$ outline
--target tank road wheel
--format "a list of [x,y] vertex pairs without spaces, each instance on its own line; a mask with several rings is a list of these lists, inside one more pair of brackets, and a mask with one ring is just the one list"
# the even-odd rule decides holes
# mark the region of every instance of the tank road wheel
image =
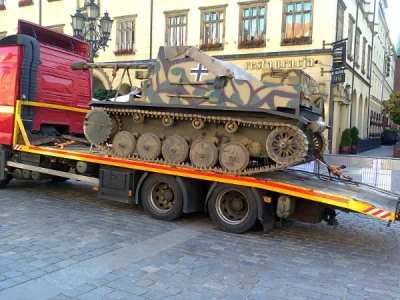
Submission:
[[152,133],[144,133],[138,138],[137,145],[137,150],[140,157],[144,159],[150,159],[150,160],[158,158],[161,153],[161,141],[159,137]]
[[241,233],[251,229],[255,224],[257,220],[257,205],[256,200],[250,188],[224,184],[219,184],[211,193],[208,203],[208,208],[210,216],[212,219],[222,230],[233,233]]
[[188,143],[183,137],[176,135],[172,136],[167,137],[163,143],[162,148],[162,155],[167,162],[176,163],[180,163],[184,162],[187,158],[189,153],[189,147]]
[[108,141],[111,141],[115,136],[121,129],[121,122],[118,116],[116,115],[110,117],[111,121],[111,131],[110,135],[108,139]]
[[108,114],[103,109],[99,108],[94,108],[86,114],[84,121],[84,133],[87,139],[92,143],[96,144],[105,142],[109,139],[112,132],[113,124],[112,126],[112,121]]
[[326,148],[326,141],[324,137],[323,137],[321,133],[314,133],[313,138],[313,143],[314,151],[318,153],[319,154],[323,154]]
[[218,160],[218,150],[216,146],[211,141],[205,140],[197,140],[193,142],[193,143],[190,149],[189,155],[191,163],[196,167],[203,168],[209,168],[214,167]]
[[136,147],[136,139],[133,134],[127,131],[121,131],[115,135],[112,142],[113,146],[113,150],[116,155],[122,157],[128,157],[132,155],[133,154]]
[[291,165],[295,164],[299,162],[306,156],[308,143],[306,136],[302,133],[300,129],[287,127],[274,129],[268,136],[266,142],[266,150],[270,158],[279,164],[287,165]]
[[222,167],[227,170],[232,172],[245,170],[244,169],[248,166],[250,158],[249,153],[245,146],[239,143],[234,142],[232,143],[228,143],[223,145],[220,150],[219,155],[219,162]]
[[169,221],[179,218],[183,213],[183,193],[179,184],[173,176],[157,174],[153,174],[146,178],[141,189],[141,201],[146,212],[157,219]]

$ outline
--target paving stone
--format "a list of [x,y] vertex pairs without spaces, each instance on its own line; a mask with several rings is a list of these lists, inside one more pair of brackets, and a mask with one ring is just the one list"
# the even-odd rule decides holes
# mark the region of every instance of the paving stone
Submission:
[[98,295],[99,296],[103,297],[110,293],[114,291],[114,290],[105,286],[101,286],[103,287],[99,287],[91,291],[93,293]]
[[153,266],[147,266],[143,268],[140,270],[150,273],[154,273],[159,271],[161,269]]
[[122,299],[126,297],[128,297],[128,298],[132,296],[132,295],[126,292],[118,290],[116,290],[114,291],[109,294],[108,293],[106,297],[112,299]]
[[32,280],[32,278],[26,275],[21,275],[13,278],[12,277],[13,281],[15,281],[19,284]]
[[50,265],[49,265],[41,269],[42,270],[46,272],[47,273],[51,273],[57,271],[61,269],[62,268],[54,264]]
[[26,273],[26,275],[32,278],[37,278],[43,276],[47,274],[48,273],[42,270],[37,270],[32,272]]
[[17,282],[12,279],[6,279],[8,280],[1,281],[0,284],[0,290],[7,289],[12,287],[18,284]]
[[24,273],[17,271],[12,270],[8,271],[2,274],[6,277],[9,278],[13,278],[23,274]]

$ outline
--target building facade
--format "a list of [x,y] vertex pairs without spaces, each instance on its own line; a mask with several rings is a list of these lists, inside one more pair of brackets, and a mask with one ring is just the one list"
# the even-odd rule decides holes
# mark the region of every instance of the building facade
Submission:
[[[360,137],[364,139],[374,137],[383,129],[376,120],[382,120],[382,100],[387,100],[393,89],[395,57],[388,52],[391,46],[384,14],[387,5],[386,0],[372,0],[368,2],[361,0],[190,0],[183,1],[173,0],[118,0],[118,6],[111,0],[96,0],[102,12],[107,11],[114,20],[109,47],[104,51],[100,50],[95,60],[104,62],[125,61],[141,61],[146,62],[156,57],[160,45],[193,45],[220,59],[228,60],[256,76],[260,76],[262,68],[269,67],[277,68],[286,67],[301,68],[319,82],[324,83],[325,102],[324,107],[324,121],[332,125],[328,138],[331,142],[328,149],[332,153],[338,153],[341,133],[344,129],[355,126],[359,129]],[[4,4],[5,9],[0,11],[0,35],[12,34],[15,29],[17,18],[23,18],[72,35],[71,16],[77,7],[84,8],[85,0],[23,0],[29,5],[19,6],[18,1],[0,0],[0,4]],[[331,43],[347,39],[345,82],[332,86],[330,72],[333,61]],[[111,88],[112,79],[109,73],[95,70],[94,88]],[[123,93],[127,93],[133,88],[127,79],[122,86]],[[387,70],[387,56],[391,60],[390,71]],[[134,81],[133,85],[139,86],[140,82]]]
[[400,32],[397,39],[396,50],[396,52],[397,58],[395,72],[395,85],[394,90],[397,94],[398,93],[400,92]]

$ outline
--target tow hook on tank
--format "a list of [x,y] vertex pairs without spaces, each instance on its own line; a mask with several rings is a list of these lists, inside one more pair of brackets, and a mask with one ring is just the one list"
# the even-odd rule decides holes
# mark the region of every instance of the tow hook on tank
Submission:
[[334,209],[329,208],[325,208],[324,213],[324,221],[327,222],[327,225],[333,226],[335,227],[339,225],[339,223],[336,218],[337,214]]

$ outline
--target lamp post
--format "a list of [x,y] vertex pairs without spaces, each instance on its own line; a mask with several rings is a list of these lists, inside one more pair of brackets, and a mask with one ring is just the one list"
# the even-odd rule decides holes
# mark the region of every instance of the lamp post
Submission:
[[98,50],[102,48],[104,51],[110,38],[113,21],[109,16],[109,15],[106,11],[103,17],[99,19],[100,13],[99,6],[93,1],[95,0],[90,0],[86,5],[87,15],[82,14],[79,8],[77,9],[75,14],[71,16],[72,22],[73,36],[85,41],[89,43],[90,47],[90,55],[89,59],[92,64],[95,55]]

